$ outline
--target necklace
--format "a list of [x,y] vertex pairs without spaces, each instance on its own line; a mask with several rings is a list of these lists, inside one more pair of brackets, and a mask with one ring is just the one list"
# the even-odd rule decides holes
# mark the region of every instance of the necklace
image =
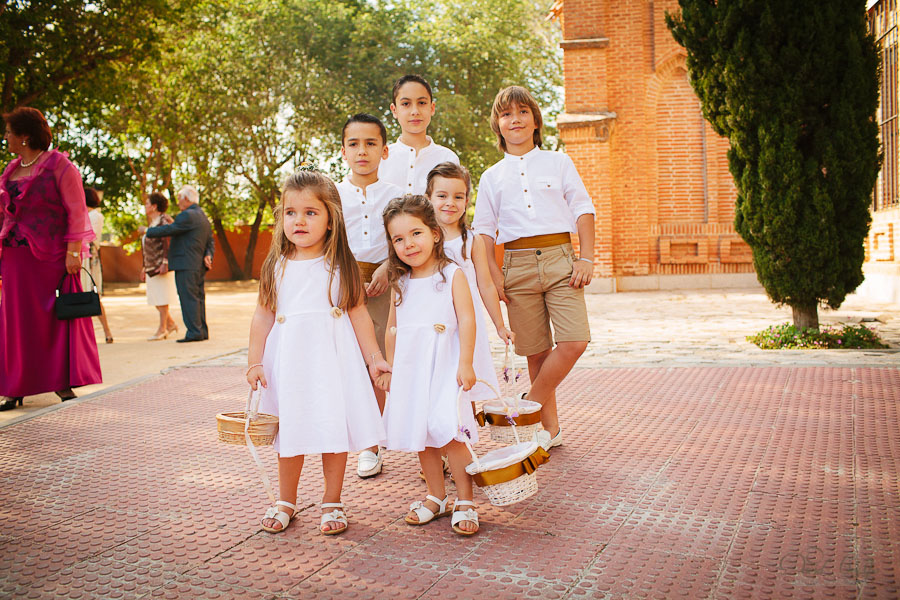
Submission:
[[35,158],[31,161],[27,163],[23,161],[23,162],[20,163],[20,167],[27,168],[33,165],[40,158],[44,151],[40,151]]

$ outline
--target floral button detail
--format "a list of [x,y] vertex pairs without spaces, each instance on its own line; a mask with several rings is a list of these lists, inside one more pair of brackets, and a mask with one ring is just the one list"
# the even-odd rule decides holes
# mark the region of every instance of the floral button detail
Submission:
[[437,333],[442,333],[446,331],[446,326],[443,324],[439,323],[434,325],[434,328]]
[[278,317],[277,315],[276,321],[279,323],[284,323],[286,319],[284,315],[279,315]]
[[336,306],[331,309],[331,316],[335,318],[336,319],[340,318],[343,314],[343,312],[341,308]]

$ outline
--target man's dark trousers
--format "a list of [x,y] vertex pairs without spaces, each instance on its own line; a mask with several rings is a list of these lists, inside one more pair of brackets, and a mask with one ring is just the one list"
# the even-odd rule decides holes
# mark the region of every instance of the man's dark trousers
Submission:
[[205,269],[202,270],[175,270],[175,276],[176,288],[181,306],[182,318],[187,329],[184,339],[193,340],[207,340],[209,336],[206,320],[205,305],[205,294],[204,281]]

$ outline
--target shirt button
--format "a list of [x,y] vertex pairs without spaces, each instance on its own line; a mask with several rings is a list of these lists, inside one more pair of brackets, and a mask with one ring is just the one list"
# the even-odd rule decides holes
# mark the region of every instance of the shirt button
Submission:
[[526,206],[529,208],[531,208],[531,205]]
[[524,176],[525,174],[526,173],[522,172],[521,175]]
[[368,232],[364,232],[364,235],[367,235]]
[[414,167],[414,165],[410,165],[410,168],[413,169]]
[[527,193],[528,191],[529,190],[525,189],[524,192]]
[[285,321],[285,316],[283,315],[279,315],[276,320],[277,320],[278,323],[284,323]]
[[368,217],[368,215],[364,215],[364,218],[367,219]]
[[536,250],[536,255],[539,255],[537,256],[541,255],[541,250]]

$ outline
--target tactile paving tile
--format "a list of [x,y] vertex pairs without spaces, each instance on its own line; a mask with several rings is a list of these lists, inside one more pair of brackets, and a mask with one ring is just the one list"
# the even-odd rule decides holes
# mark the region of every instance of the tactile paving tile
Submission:
[[716,559],[723,559],[728,552],[739,525],[739,521],[729,521],[680,513],[662,512],[650,510],[636,509],[629,516],[625,523],[617,530],[610,543],[616,546],[636,547],[649,550],[699,556]]
[[740,526],[725,562],[723,579],[727,579],[737,572],[736,580],[745,580],[750,577],[755,569],[761,573],[777,573],[779,581],[788,580],[814,587],[828,585],[855,585],[857,557],[855,549],[855,538],[852,534],[842,535],[821,531],[808,531],[745,523]]
[[601,547],[590,539],[555,539],[552,535],[511,529],[493,531],[458,564],[458,568],[485,576],[491,575],[498,580],[507,577],[535,582],[539,580],[554,585],[571,586],[591,563]]
[[[419,528],[402,521],[410,503],[426,494],[415,453],[386,452],[383,475],[364,481],[355,476],[356,454],[350,453],[342,491],[351,527],[345,535],[325,538],[318,530],[323,487],[320,456],[308,456],[298,490],[299,516],[283,534],[262,533],[259,522],[269,503],[247,449],[217,442],[214,414],[243,408],[247,393],[241,369],[233,367],[185,368],[0,430],[0,565],[0,596],[47,598],[141,597],[152,598],[467,598],[486,595],[499,598],[727,598],[736,597],[891,598],[900,586],[900,369],[775,367],[574,369],[558,391],[564,443],[538,471],[539,493],[515,506],[495,507],[476,489],[482,531],[471,539],[452,534],[448,517]],[[270,446],[259,450],[272,484],[277,482],[277,460]],[[482,428],[479,455],[499,447]],[[455,499],[455,488],[447,478],[447,492]]]
[[677,598],[692,599],[708,597],[714,590],[721,561],[704,557],[653,551],[621,545],[611,544],[605,548],[594,563],[572,590],[570,598],[595,598],[599,597],[626,598]]

